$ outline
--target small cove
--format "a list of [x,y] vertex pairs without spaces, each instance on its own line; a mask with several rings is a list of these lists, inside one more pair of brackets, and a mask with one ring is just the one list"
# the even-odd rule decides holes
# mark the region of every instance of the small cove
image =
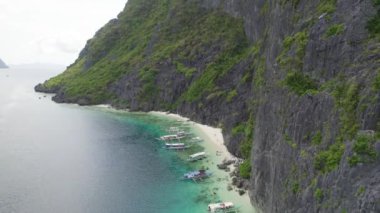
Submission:
[[[53,74],[34,70],[10,70],[0,73],[1,100],[0,105],[0,168],[2,172],[0,176],[0,212],[7,212],[170,212],[205,212],[208,201],[214,202],[224,197],[239,200],[239,194],[225,193],[226,183],[219,183],[228,177],[228,172],[214,171],[216,176],[200,184],[179,180],[185,172],[205,166],[215,170],[217,158],[210,153],[210,162],[189,163],[184,160],[190,154],[204,149],[200,145],[183,152],[175,152],[164,149],[163,144],[154,139],[164,134],[167,127],[183,123],[167,117],[141,113],[129,113],[93,107],[80,107],[73,105],[53,103],[45,94],[34,93],[33,86]],[[184,127],[203,137],[197,128]],[[206,151],[213,148],[205,146]],[[243,206],[241,212],[248,208]]]

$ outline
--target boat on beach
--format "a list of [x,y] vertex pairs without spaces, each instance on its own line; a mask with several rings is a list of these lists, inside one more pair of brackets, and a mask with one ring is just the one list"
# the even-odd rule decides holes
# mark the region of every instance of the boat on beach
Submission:
[[212,203],[208,205],[208,211],[213,212],[217,212],[230,209],[234,207],[234,204],[231,202],[222,202],[218,203]]
[[188,156],[190,157],[187,159],[189,162],[192,162],[203,159],[207,157],[207,154],[204,152],[200,152],[196,153]]

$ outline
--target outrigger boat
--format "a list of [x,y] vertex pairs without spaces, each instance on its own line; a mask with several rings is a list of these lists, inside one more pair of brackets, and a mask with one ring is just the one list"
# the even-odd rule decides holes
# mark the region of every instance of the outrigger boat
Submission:
[[159,138],[157,138],[158,140],[165,141],[178,140],[183,139],[189,136],[190,135],[192,134],[188,133],[187,133],[183,131],[179,131],[181,132],[177,132],[177,134],[166,135],[162,136]]
[[203,159],[207,157],[207,154],[204,152],[200,152],[190,155],[188,159],[187,160],[191,162],[192,162]]
[[183,178],[186,180],[192,180],[196,181],[205,179],[211,176],[212,174],[212,173],[203,169],[195,171],[193,171],[189,172],[184,174]]
[[187,145],[183,143],[166,143],[165,146],[167,149],[176,150],[181,150],[189,148],[190,146]]
[[183,131],[178,127],[169,127],[167,130],[167,132],[172,133],[177,133]]
[[230,209],[234,207],[234,204],[231,202],[222,202],[220,203],[212,203],[208,205],[208,211],[213,212],[217,212],[217,211]]
[[178,131],[176,135],[180,137],[187,137],[194,134],[190,133],[188,133],[184,131],[179,131],[179,133]]
[[176,135],[165,135],[160,137],[159,140],[165,141],[176,140],[182,139],[184,137],[181,137],[175,134]]

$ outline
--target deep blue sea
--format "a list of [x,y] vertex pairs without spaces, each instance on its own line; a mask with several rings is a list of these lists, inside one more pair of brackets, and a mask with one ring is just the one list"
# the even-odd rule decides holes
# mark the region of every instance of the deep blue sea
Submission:
[[[41,213],[59,212],[76,213],[118,212],[143,213],[188,213],[205,212],[208,202],[218,200],[206,183],[197,184],[180,180],[183,173],[195,168],[196,164],[190,165],[181,159],[178,153],[166,150],[162,147],[162,143],[156,142],[155,138],[165,133],[166,128],[173,125],[176,121],[145,114],[120,112],[94,107],[80,107],[75,105],[57,104],[51,101],[49,96],[33,92],[33,86],[62,70],[50,69],[34,69],[20,68],[18,69],[0,70],[0,212]],[[193,147],[199,151],[201,147]]]

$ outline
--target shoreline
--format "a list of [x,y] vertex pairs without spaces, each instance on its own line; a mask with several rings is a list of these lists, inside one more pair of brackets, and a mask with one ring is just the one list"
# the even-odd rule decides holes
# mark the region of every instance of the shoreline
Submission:
[[200,131],[206,136],[208,140],[206,140],[213,143],[220,149],[214,151],[220,151],[226,155],[225,157],[232,158],[237,158],[231,154],[227,149],[227,148],[224,144],[224,140],[222,132],[222,129],[198,123],[190,120],[190,119],[177,114],[163,112],[157,111],[149,111],[148,114],[165,116],[178,119],[179,121],[188,122],[192,124],[192,127]]
[[[192,121],[188,118],[177,114],[159,111],[139,112],[131,112],[127,109],[117,109],[109,105],[104,104],[102,105],[88,106],[108,110],[114,112],[137,113],[141,113],[154,116],[160,116],[178,122],[188,123],[191,131],[204,140],[200,145],[208,155],[207,159],[202,161],[202,164],[214,174],[216,181],[210,184],[210,188],[217,188],[217,194],[223,202],[233,202],[241,213],[253,213],[258,212],[250,202],[248,191],[243,195],[239,195],[238,189],[234,186],[232,188],[228,189],[231,185],[232,181],[230,174],[231,173],[217,168],[217,164],[221,163],[225,160],[238,159],[229,152],[224,144],[224,140],[222,130],[211,126],[205,125]],[[234,165],[229,166],[232,172],[235,168]]]
[[[217,128],[210,126],[201,124],[190,120],[190,119],[177,114],[170,113],[157,111],[152,111],[147,114],[162,116],[173,119],[175,119],[178,121],[191,123],[191,128],[197,136],[201,137],[205,141],[199,145],[201,145],[209,155],[207,159],[204,163],[205,166],[210,169],[217,178],[217,181],[211,186],[218,189],[218,194],[223,202],[231,201],[239,208],[239,212],[246,213],[253,213],[257,212],[253,205],[251,204],[248,191],[243,195],[239,195],[238,190],[235,186],[233,189],[228,189],[232,182],[229,172],[224,171],[217,168],[217,164],[221,163],[225,160],[238,159],[229,152],[224,144],[224,140],[221,128]],[[232,172],[235,168],[234,165],[229,166]]]

